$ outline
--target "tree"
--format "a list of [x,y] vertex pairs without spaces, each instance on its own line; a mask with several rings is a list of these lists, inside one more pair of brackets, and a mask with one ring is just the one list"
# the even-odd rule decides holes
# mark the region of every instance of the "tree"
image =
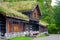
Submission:
[[60,1],[57,1],[57,5],[55,7],[54,5],[54,10],[55,16],[54,14],[55,18],[54,16],[55,20],[56,26],[58,29],[57,33],[58,32],[60,32]]
[[[49,23],[48,29],[49,31],[49,33],[56,33],[54,30],[57,30],[56,23],[55,25],[54,13],[53,9],[51,5],[51,1],[53,0],[38,0],[38,4],[40,5],[40,9],[42,14],[41,19],[42,20],[48,23]],[[53,32],[51,32],[51,31],[52,31]]]

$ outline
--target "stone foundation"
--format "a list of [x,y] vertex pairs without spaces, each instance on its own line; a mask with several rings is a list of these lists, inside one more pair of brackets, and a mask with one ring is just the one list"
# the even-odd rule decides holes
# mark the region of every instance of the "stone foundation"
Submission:
[[5,33],[5,37],[7,38],[11,38],[19,36],[25,36],[24,32],[13,32],[9,33]]

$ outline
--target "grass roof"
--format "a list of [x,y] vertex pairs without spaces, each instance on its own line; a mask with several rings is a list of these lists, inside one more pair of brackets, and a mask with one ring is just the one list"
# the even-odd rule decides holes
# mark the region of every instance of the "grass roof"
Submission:
[[21,1],[17,2],[1,2],[1,4],[7,6],[9,8],[11,8],[15,10],[32,10],[36,3],[36,1]]
[[49,24],[41,20],[40,20],[39,24],[43,26],[45,26],[49,25]]
[[25,15],[20,12],[14,11],[16,10],[11,9],[4,5],[0,4],[0,12],[4,12],[1,14],[5,14],[3,15],[7,16],[20,19],[27,20],[28,22],[28,19],[29,21],[28,16]]
[[24,1],[38,1],[36,0],[0,0],[0,2],[5,2],[3,1],[12,2]]

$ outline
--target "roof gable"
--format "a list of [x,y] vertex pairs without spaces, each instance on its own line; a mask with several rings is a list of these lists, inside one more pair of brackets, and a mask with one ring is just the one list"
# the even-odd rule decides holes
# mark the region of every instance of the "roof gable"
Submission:
[[15,10],[32,10],[36,3],[36,1],[20,1],[18,2],[10,2],[12,3],[8,2],[3,2],[0,4],[7,6],[9,8],[11,8]]

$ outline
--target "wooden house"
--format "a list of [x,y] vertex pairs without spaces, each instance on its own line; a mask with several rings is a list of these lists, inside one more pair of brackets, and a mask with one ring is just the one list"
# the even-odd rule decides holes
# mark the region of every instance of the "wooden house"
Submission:
[[[2,34],[1,35],[4,34],[4,35],[6,34],[6,35],[10,35],[11,36],[12,35],[13,36],[14,34],[16,35],[21,33],[21,34],[26,34],[28,32],[33,34],[33,33],[36,33],[36,32],[39,33],[39,20],[41,15],[38,4],[35,1],[20,1],[20,2],[11,2],[11,3],[10,2],[2,2],[2,3],[0,3],[0,24],[4,24],[2,26],[0,25],[0,31]],[[21,32],[22,32],[22,33]],[[16,33],[16,34],[15,34]]]
[[5,34],[5,33],[9,33],[20,32],[24,32],[24,26],[26,22],[27,24],[29,20],[28,16],[25,15],[20,12],[15,11],[11,9],[8,9],[7,7],[0,5],[0,32],[3,37]]
[[48,34],[48,26],[49,24],[41,20],[40,19],[39,26],[39,33],[43,33],[44,32]]

